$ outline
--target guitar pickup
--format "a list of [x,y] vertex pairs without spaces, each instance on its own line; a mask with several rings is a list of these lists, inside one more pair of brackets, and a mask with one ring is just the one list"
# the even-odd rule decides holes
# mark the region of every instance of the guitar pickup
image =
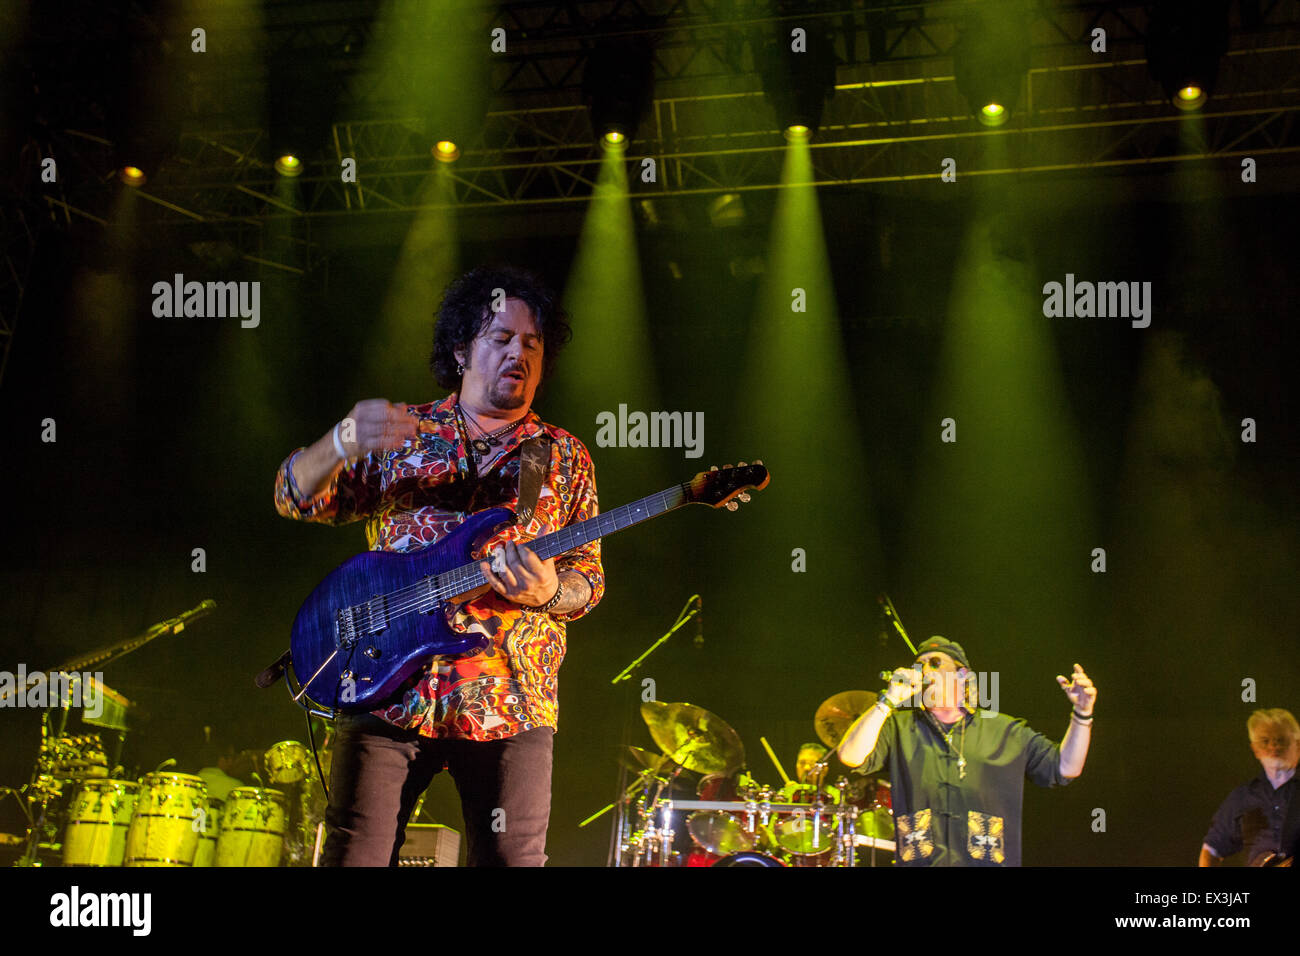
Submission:
[[366,605],[367,611],[367,623],[365,631],[368,634],[377,634],[388,628],[387,611],[387,600],[383,595],[378,595],[369,600]]
[[419,614],[431,614],[440,607],[440,601],[436,594],[439,580],[437,575],[430,575],[424,579],[425,595],[419,604]]

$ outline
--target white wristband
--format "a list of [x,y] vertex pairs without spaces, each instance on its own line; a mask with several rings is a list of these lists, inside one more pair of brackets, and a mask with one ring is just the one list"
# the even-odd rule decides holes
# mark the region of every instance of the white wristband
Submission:
[[348,457],[340,439],[340,435],[339,430],[342,422],[336,424],[332,432],[332,437],[334,448],[340,459],[346,461]]

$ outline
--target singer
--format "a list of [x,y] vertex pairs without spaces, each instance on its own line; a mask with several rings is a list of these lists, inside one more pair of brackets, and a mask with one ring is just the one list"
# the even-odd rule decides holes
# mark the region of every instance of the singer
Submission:
[[373,400],[358,403],[339,426],[284,460],[276,479],[276,510],[291,519],[339,524],[364,518],[372,550],[412,551],[439,540],[475,512],[492,507],[520,508],[522,445],[539,441],[545,467],[531,520],[504,530],[484,545],[495,561],[479,565],[492,589],[447,613],[453,629],[478,632],[492,641],[483,653],[430,664],[382,710],[340,718],[332,766],[325,865],[395,866],[413,805],[437,772],[448,767],[463,803],[469,865],[543,866],[551,796],[552,738],[557,722],[557,674],[566,649],[566,624],[591,611],[605,588],[598,540],[544,562],[523,542],[598,514],[593,464],[584,445],[570,433],[542,421],[531,409],[534,396],[570,333],[563,310],[532,274],[506,267],[476,269],[451,284],[439,309],[431,365],[439,385],[454,391],[443,400],[416,406]]
[[[914,667],[895,670],[887,691],[848,731],[838,751],[842,762],[867,774],[890,768],[898,863],[911,866],[1017,866],[1021,864],[1021,820],[1025,777],[1044,787],[1064,785],[1081,775],[1089,746],[1097,689],[1077,663],[1070,678],[1056,677],[1073,708],[1066,734],[1059,746],[1027,726],[1026,721],[977,709],[974,673],[962,645],[936,635],[920,645]],[[919,707],[911,702],[920,693]]]

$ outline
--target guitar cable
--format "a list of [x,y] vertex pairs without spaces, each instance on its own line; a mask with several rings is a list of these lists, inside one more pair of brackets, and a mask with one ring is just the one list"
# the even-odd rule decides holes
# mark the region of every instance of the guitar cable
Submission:
[[327,803],[330,799],[329,789],[325,780],[319,754],[314,736],[314,729],[312,725],[312,716],[311,711],[304,711],[307,726],[307,730],[309,741],[311,745],[313,756],[318,774],[318,780],[324,793]]

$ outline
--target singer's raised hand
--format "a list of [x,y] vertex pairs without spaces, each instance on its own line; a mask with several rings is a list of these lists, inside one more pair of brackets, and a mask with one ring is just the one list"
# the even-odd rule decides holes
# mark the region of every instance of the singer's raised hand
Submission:
[[1056,680],[1072,703],[1075,709],[1082,715],[1087,716],[1092,714],[1097,696],[1097,689],[1078,663],[1074,663],[1073,675],[1068,679],[1061,675],[1057,675]]
[[922,689],[922,676],[921,671],[913,668],[898,668],[892,674],[886,695],[894,706],[900,706],[916,695]]

